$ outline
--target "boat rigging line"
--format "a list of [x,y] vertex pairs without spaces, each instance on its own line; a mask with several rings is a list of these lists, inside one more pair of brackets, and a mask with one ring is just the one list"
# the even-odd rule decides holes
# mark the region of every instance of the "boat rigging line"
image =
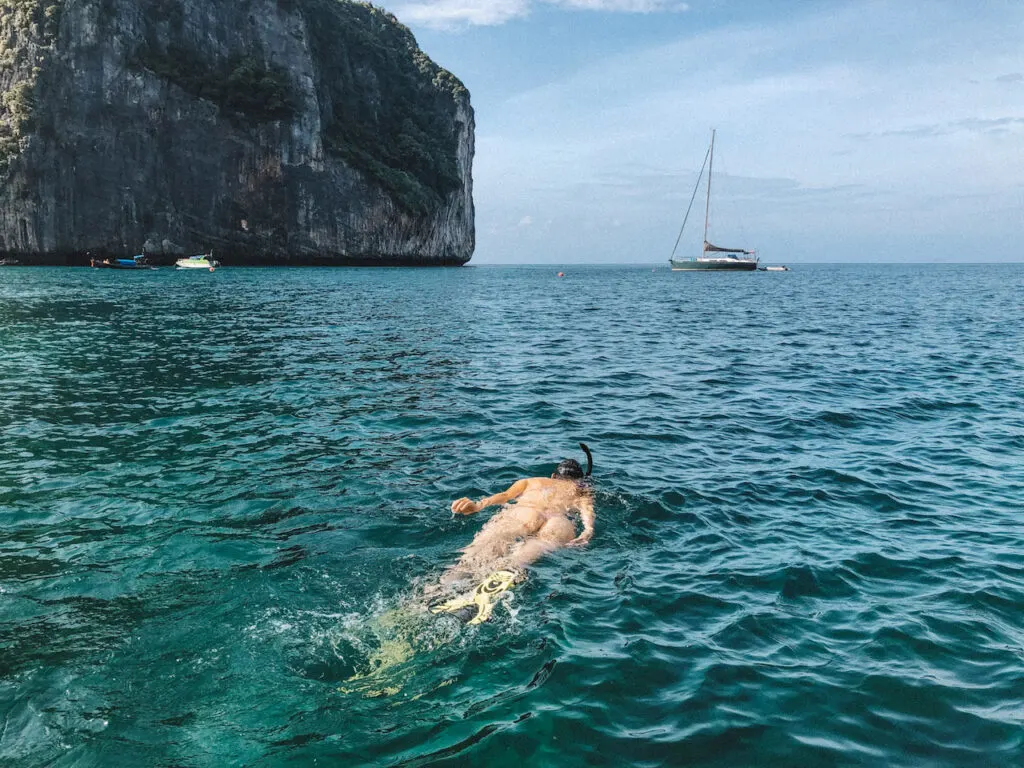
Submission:
[[670,256],[670,262],[675,255],[690,213],[705,169],[707,165],[711,152],[711,148],[709,147],[703,163],[689,204],[678,236],[674,247]]

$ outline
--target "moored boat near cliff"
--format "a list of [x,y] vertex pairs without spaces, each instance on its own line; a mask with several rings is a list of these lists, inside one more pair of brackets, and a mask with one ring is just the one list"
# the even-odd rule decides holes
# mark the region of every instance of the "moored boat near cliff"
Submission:
[[210,254],[203,254],[177,260],[175,264],[177,269],[205,269],[212,271],[221,264],[219,261],[214,260]]
[[148,270],[157,268],[148,263],[147,258],[143,255],[138,255],[130,259],[116,258],[112,257],[102,258],[90,257],[90,266],[94,268],[100,268],[120,270]]

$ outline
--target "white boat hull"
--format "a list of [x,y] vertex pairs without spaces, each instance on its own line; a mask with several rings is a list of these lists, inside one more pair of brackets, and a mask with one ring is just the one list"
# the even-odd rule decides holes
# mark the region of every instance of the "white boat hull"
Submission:
[[219,262],[210,260],[206,258],[189,258],[185,259],[180,259],[175,262],[178,269],[204,269],[208,270],[219,266]]

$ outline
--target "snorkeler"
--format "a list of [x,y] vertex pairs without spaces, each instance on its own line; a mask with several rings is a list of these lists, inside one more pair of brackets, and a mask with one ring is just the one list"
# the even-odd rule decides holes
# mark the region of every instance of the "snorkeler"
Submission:
[[505,491],[475,502],[467,498],[457,499],[451,506],[453,514],[470,515],[492,505],[504,505],[481,529],[462,553],[461,558],[436,581],[422,589],[414,599],[375,617],[367,626],[377,635],[378,648],[369,657],[365,666],[347,680],[343,692],[359,691],[369,697],[393,695],[401,689],[401,680],[394,675],[395,668],[407,661],[422,647],[433,647],[438,642],[436,633],[425,632],[421,623],[425,613],[450,617],[469,625],[480,624],[488,620],[502,595],[526,579],[526,568],[542,556],[565,546],[584,546],[593,538],[595,517],[590,480],[593,467],[593,457],[587,445],[579,443],[588,458],[586,473],[576,460],[566,459],[560,462],[550,478],[522,478]]
[[[505,505],[483,527],[464,551],[458,562],[442,575],[439,584],[446,586],[465,581],[478,585],[472,593],[431,608],[434,613],[456,613],[470,623],[479,623],[488,617],[495,597],[525,578],[525,569],[542,556],[565,546],[585,546],[593,537],[595,516],[589,479],[593,468],[592,454],[585,444],[579,443],[588,459],[587,472],[574,459],[561,461],[550,478],[522,478],[505,491],[475,502],[467,498],[457,499],[451,506],[453,514],[470,515],[492,505]],[[573,513],[577,513],[583,530],[578,535]]]

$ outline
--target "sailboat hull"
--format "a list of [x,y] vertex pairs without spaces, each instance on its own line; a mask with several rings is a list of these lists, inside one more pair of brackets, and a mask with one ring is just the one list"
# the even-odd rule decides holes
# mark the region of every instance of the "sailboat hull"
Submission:
[[678,260],[672,259],[671,264],[672,271],[757,271],[757,259],[744,260],[738,259],[702,259]]

